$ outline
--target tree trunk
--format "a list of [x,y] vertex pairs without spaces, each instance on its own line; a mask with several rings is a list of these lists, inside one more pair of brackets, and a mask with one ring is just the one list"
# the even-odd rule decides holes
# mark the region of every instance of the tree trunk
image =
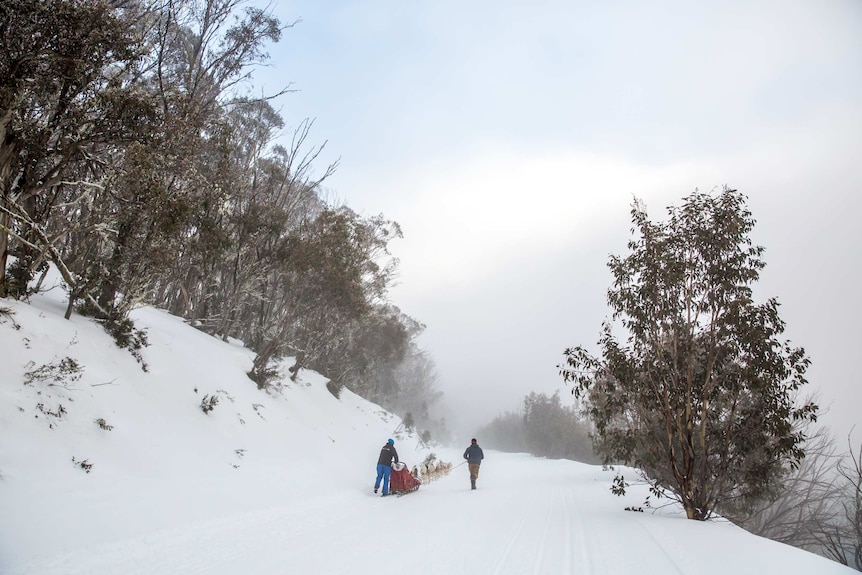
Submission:
[[[0,122],[0,200],[2,208],[8,209],[8,201],[11,191],[8,187],[12,169],[11,163],[15,148],[13,136],[7,132],[7,127],[11,119],[11,109],[9,107]],[[6,213],[0,210],[0,297],[5,297],[7,292],[6,287],[6,269],[8,258],[9,237],[6,231],[11,224],[11,217]]]
[[118,231],[116,243],[108,266],[108,275],[101,288],[98,300],[100,306],[104,309],[113,309],[116,295],[120,287],[122,265],[132,228],[132,223],[126,218],[120,225]]
[[[7,295],[6,284],[6,269],[8,258],[8,234],[3,230],[9,226],[10,222],[8,215],[4,213],[0,213],[0,297],[4,297]],[[5,199],[0,201],[5,201]]]

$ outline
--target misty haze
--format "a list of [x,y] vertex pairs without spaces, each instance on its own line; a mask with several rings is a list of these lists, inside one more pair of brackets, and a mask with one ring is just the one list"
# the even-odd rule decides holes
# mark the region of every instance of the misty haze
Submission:
[[[682,521],[636,524],[670,539],[637,545],[664,570],[661,550],[697,545],[704,522],[753,533],[833,568],[862,569],[862,383],[854,360],[862,346],[860,301],[862,177],[862,4],[856,1],[592,3],[580,1],[387,3],[380,0],[193,1],[10,0],[0,8],[0,388],[0,514],[13,518],[0,533],[0,572],[119,572],[136,568],[117,559],[153,535],[167,560],[142,564],[142,572],[228,572],[229,555],[251,573],[313,568],[312,550],[327,551],[315,512],[339,515],[369,493],[378,449],[391,438],[411,465],[446,457],[457,466],[474,437],[488,455],[480,476],[490,488],[520,490],[531,468],[558,487],[530,501],[554,518],[533,517],[528,529],[568,530],[553,543],[564,555],[522,549],[536,542],[512,530],[495,572],[603,572],[596,545],[574,535],[579,512],[600,521],[622,508],[630,521]],[[287,539],[312,551],[257,560],[243,542],[210,564],[206,552],[237,533],[219,523],[240,515],[238,526],[266,522],[278,536],[259,542],[260,549]],[[467,464],[390,503],[441,498],[413,511],[455,510]],[[191,526],[203,533],[186,541],[201,563],[184,563],[168,541]],[[516,526],[488,497],[479,530]],[[287,466],[331,475],[306,508],[299,490],[315,483]],[[379,568],[358,543],[344,551],[363,574]],[[613,498],[588,510],[579,506],[593,480]],[[114,528],[111,508],[125,509],[140,528]],[[774,568],[797,565],[788,555],[763,551]],[[42,524],[52,524],[53,543],[40,552]],[[632,525],[615,516],[607,533],[623,533]],[[623,560],[605,573],[641,572]],[[477,539],[478,549],[494,551],[498,538]],[[89,515],[77,534],[67,517]],[[146,479],[169,482],[163,491],[148,486]]]

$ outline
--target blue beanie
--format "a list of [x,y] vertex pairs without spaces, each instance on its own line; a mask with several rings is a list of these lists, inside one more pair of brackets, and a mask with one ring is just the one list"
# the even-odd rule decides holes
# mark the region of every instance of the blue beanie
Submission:
[[390,438],[389,440],[388,438],[388,442],[390,445],[394,445],[394,440]]

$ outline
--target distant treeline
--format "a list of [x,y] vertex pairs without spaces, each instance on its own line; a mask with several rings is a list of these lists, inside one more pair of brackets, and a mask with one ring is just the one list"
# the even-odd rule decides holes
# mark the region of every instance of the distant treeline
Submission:
[[[428,406],[436,400],[433,363],[414,341],[425,326],[400,312],[387,298],[398,263],[388,254],[389,241],[402,236],[398,225],[382,216],[362,217],[345,206],[326,203],[321,186],[337,165],[313,166],[323,147],[309,144],[312,121],[290,128],[269,101],[279,94],[251,95],[250,70],[267,60],[266,44],[278,41],[287,28],[268,12],[236,0],[172,1],[9,0],[0,12],[3,46],[0,52],[0,297],[24,298],[37,289],[49,262],[55,264],[68,287],[69,308],[102,321],[121,345],[140,346],[144,337],[128,320],[129,311],[142,302],[163,307],[213,336],[239,338],[258,354],[248,375],[262,388],[272,385],[274,360],[288,355],[298,358],[291,371],[309,367],[331,378],[333,394],[345,386],[400,413],[412,412],[419,425],[429,418]],[[273,145],[278,136],[287,133],[287,145]]]
[[575,408],[562,405],[558,392],[549,397],[543,394],[531,393],[524,398],[522,411],[517,412],[511,411],[501,414],[477,432],[483,445],[491,449],[507,452],[525,452],[537,456],[558,459],[568,459],[588,463],[600,463],[600,459],[594,454],[588,421],[581,417]]

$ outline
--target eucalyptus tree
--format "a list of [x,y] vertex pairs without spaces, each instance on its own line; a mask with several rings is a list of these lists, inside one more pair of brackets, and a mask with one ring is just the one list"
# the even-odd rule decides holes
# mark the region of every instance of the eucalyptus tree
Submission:
[[[608,264],[614,279],[607,298],[626,339],[622,342],[614,335],[611,322],[606,322],[599,341],[601,354],[598,358],[581,346],[566,350],[560,372],[576,396],[584,398],[598,438],[598,449],[607,462],[630,464],[642,469],[653,488],[679,501],[690,519],[705,520],[724,502],[765,497],[788,469],[796,468],[803,459],[805,435],[795,423],[816,419],[817,406],[811,402],[796,404],[797,393],[806,383],[805,374],[810,362],[803,350],[780,338],[785,328],[774,297],[756,305],[751,290],[764,266],[763,247],[753,245],[750,236],[755,223],[741,192],[727,188],[715,194],[696,192],[685,198],[681,207],[669,207],[667,221],[651,222],[644,207],[636,202],[631,211],[634,237],[628,242],[629,255],[611,257]],[[625,487],[624,478],[618,478],[617,486]]]
[[292,369],[294,375],[302,367],[321,368],[326,376],[324,359],[328,348],[341,338],[347,337],[350,326],[371,315],[376,305],[384,302],[394,271],[390,266],[377,263],[388,253],[388,241],[401,235],[398,225],[381,217],[362,218],[346,207],[337,209],[325,208],[314,218],[304,223],[283,241],[282,247],[280,286],[267,302],[271,309],[268,322],[256,336],[254,348],[257,354],[250,376],[262,386],[270,378],[270,360],[291,353],[297,358]]
[[[251,150],[239,170],[241,177],[227,205],[230,248],[213,276],[218,286],[218,298],[214,293],[210,300],[219,302],[213,328],[216,333],[224,334],[239,328],[248,341],[258,342],[260,332],[270,320],[279,290],[283,289],[291,265],[285,259],[296,255],[284,248],[300,230],[324,211],[325,206],[319,195],[320,186],[335,170],[336,164],[330,165],[319,174],[314,171],[314,162],[324,146],[311,147],[306,144],[312,122],[304,121],[295,131],[289,149],[277,144],[265,157],[261,148]],[[275,121],[274,111],[264,102],[248,111],[262,115],[261,120],[268,124]]]
[[550,396],[533,392],[524,398],[522,419],[527,451],[535,455],[553,458],[562,458],[591,463],[596,462],[590,435],[589,424],[579,415],[574,407],[562,405],[558,392]]
[[404,360],[410,341],[410,337],[405,319],[397,309],[390,305],[372,305],[368,308],[367,312],[337,327],[337,332],[324,339],[322,348],[313,362],[308,364],[331,378],[330,390],[337,393],[340,388],[345,386],[363,397],[385,406],[397,396],[401,386],[395,375],[396,368]]
[[[60,242],[71,230],[80,229],[75,217],[93,203],[92,196],[103,189],[105,169],[118,149],[129,143],[145,139],[154,114],[150,100],[132,88],[135,68],[141,57],[139,31],[108,3],[89,0],[8,0],[0,5],[0,295],[23,293],[36,268],[45,260],[54,261],[69,286],[71,298],[86,296],[95,304],[91,293],[82,294],[79,279],[65,263]],[[10,250],[17,258],[12,277],[6,275]]]
[[256,65],[266,61],[265,43],[279,41],[282,30],[278,20],[263,9],[245,6],[241,0],[182,0],[157,3],[149,15],[148,64],[144,80],[159,111],[160,129],[147,146],[138,147],[124,158],[112,191],[113,204],[104,204],[105,215],[116,232],[105,260],[100,303],[122,301],[121,314],[137,301],[165,295],[172,290],[171,285],[189,278],[173,276],[177,261],[187,260],[193,278],[202,253],[226,249],[220,211],[242,178],[229,164],[233,148],[246,136],[229,123],[229,110],[241,95],[237,91]]

